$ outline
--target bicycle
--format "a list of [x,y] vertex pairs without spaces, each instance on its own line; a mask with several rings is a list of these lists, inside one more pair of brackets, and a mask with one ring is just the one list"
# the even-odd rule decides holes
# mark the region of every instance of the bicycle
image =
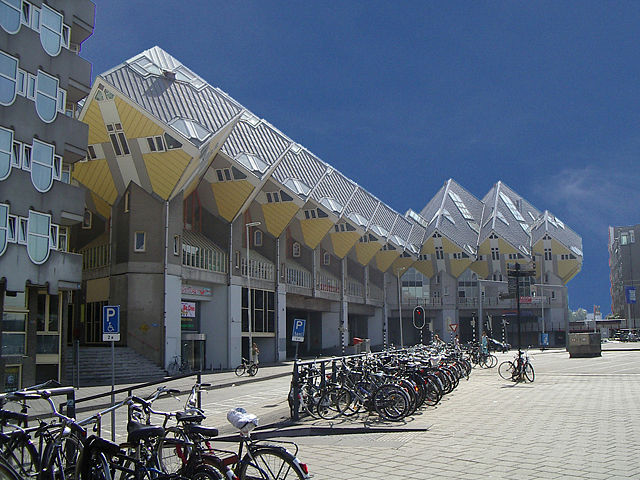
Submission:
[[173,357],[172,362],[168,365],[167,369],[167,373],[171,376],[177,375],[181,373],[190,373],[192,369],[188,361],[179,359],[181,357],[177,355]]
[[240,377],[246,373],[252,377],[256,375],[258,371],[258,364],[252,361],[242,358],[242,363],[235,368],[235,374]]
[[527,349],[525,352],[519,350],[513,362],[508,360],[500,364],[498,368],[498,372],[501,377],[506,380],[510,380],[516,382],[533,382],[535,378],[535,373],[532,365],[530,361],[530,356]]

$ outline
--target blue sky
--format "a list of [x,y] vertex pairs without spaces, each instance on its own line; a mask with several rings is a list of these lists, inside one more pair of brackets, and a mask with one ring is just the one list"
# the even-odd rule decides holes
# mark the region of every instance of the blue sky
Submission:
[[397,210],[421,210],[448,178],[453,178],[479,199],[500,179],[541,210],[550,210],[583,237],[584,262],[582,272],[569,283],[570,307],[591,309],[599,303],[604,314],[610,311],[607,226],[638,224],[640,133],[640,2],[519,2],[434,1],[408,2],[358,2],[186,1],[177,2],[97,0],[95,34],[84,43],[81,54],[93,64],[94,76],[157,44],[212,84],[217,86]]

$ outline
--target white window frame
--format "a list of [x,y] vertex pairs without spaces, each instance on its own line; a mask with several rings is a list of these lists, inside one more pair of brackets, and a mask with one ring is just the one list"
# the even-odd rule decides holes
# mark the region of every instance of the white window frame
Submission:
[[[110,141],[112,147],[114,151],[115,156],[120,157],[126,156],[131,154],[131,152],[121,123],[115,123],[111,124],[106,124],[107,131]],[[113,128],[110,131],[109,127]],[[119,149],[120,153],[116,150]]]
[[15,60],[16,64],[16,69],[15,76],[11,77],[0,72],[0,77],[4,78],[14,83],[14,92],[12,100],[8,103],[4,103],[0,102],[0,105],[4,106],[8,106],[12,105],[15,101],[17,96],[18,86],[18,76],[19,78],[18,71],[20,70],[19,65],[19,59],[5,52],[0,50],[0,55],[3,55],[13,60]]
[[0,177],[0,181],[4,180],[10,176],[13,166],[13,157],[14,134],[13,130],[6,128],[0,126],[0,130],[8,133],[10,138],[8,144],[9,142],[9,150],[4,150],[0,149],[0,153],[8,155],[8,167],[6,175],[2,177]]
[[8,242],[13,243],[17,243],[17,238],[18,234],[17,231],[18,227],[17,226],[19,222],[17,216],[9,213],[8,218],[7,229],[8,227],[7,236]]
[[328,266],[330,265],[330,262],[331,256],[329,252],[324,252],[323,255],[323,265]]
[[300,243],[296,241],[297,242],[293,242],[292,247],[292,257],[295,258],[300,258],[301,254],[301,247]]
[[83,219],[81,227],[83,229],[91,229],[92,227],[92,212],[89,210],[85,209],[83,216]]
[[180,251],[180,235],[174,235],[173,250],[173,254],[176,256],[178,256]]
[[[34,99],[33,99],[36,105],[36,112],[41,120],[46,123],[52,123],[57,117],[57,113],[61,112],[64,113],[64,104],[60,107],[61,96],[66,99],[66,92],[60,88],[59,79],[56,77],[42,70],[38,69],[36,80],[36,86]],[[55,102],[56,106],[56,112],[51,120],[43,119],[38,110],[38,94],[39,94]],[[39,90],[39,86],[41,75],[56,82],[56,92],[54,97],[47,93]]]
[[[146,232],[144,231],[135,231],[134,234],[134,252],[139,252],[137,253],[146,252]],[[139,234],[141,234],[143,239],[142,246],[138,248],[138,238]]]
[[254,232],[254,246],[262,246],[263,244],[263,232],[259,229],[255,229]]

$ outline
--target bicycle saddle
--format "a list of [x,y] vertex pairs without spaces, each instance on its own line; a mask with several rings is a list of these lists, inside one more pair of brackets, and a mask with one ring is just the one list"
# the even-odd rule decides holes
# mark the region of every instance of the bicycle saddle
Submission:
[[200,435],[204,437],[214,437],[218,436],[219,432],[217,428],[209,427],[202,426],[197,424],[189,424],[184,427],[186,432],[189,434],[196,434]]
[[178,422],[193,423],[199,423],[203,421],[206,417],[202,413],[195,411],[182,411],[176,413],[176,419]]
[[128,443],[134,443],[151,438],[162,436],[164,435],[164,428],[160,426],[155,426],[142,424],[138,422],[133,421],[129,421],[127,425],[128,437]]

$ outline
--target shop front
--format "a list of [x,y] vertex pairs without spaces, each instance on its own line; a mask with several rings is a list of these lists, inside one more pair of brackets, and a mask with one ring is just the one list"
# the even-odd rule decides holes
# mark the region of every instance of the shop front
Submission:
[[206,369],[206,334],[202,332],[202,307],[203,302],[211,301],[212,292],[210,287],[204,287],[187,285],[183,285],[182,290],[181,313],[181,357],[183,362],[186,361],[192,370],[202,370]]

